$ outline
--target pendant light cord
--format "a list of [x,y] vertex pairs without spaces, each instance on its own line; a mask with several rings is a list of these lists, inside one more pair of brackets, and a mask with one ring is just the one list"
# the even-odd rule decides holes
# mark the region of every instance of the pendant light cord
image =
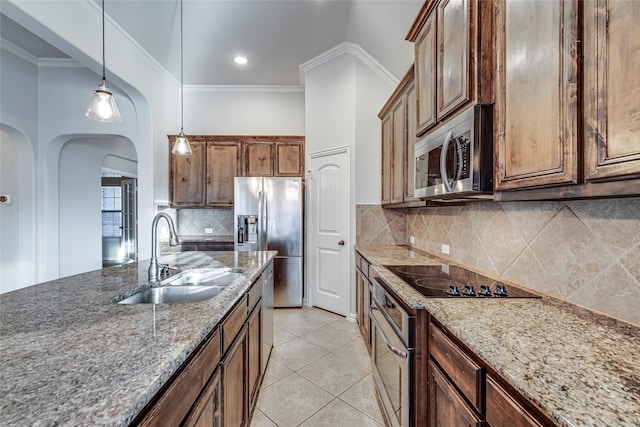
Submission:
[[103,81],[106,81],[105,62],[105,0],[102,0],[102,54],[103,76]]
[[181,132],[183,134],[184,111],[183,90],[183,0],[180,0],[180,53],[181,71],[180,69],[181,75]]

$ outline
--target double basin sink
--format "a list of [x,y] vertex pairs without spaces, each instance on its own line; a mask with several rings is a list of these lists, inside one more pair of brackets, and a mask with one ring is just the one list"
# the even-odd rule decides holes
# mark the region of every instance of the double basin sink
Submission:
[[205,268],[199,269],[186,270],[162,281],[159,286],[143,290],[117,302],[120,304],[139,304],[143,303],[156,304],[187,303],[203,301],[214,297],[220,293],[241,276],[244,271],[243,269],[217,268]]

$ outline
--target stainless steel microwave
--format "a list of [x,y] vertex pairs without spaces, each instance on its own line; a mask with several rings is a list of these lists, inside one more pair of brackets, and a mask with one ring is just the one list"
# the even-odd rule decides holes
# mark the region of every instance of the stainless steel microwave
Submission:
[[415,146],[415,196],[424,199],[482,199],[493,198],[493,105],[474,105],[444,123],[417,142]]

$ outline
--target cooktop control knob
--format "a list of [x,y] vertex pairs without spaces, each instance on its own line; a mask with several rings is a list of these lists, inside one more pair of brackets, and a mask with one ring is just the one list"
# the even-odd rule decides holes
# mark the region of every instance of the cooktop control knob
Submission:
[[472,297],[476,295],[473,287],[471,284],[467,284],[464,288],[463,293],[464,296]]
[[506,297],[507,295],[506,289],[504,285],[502,284],[497,284],[494,293],[497,297]]
[[490,288],[486,285],[481,285],[478,294],[482,297],[491,297],[492,295]]
[[450,285],[448,289],[445,292],[450,296],[460,296],[460,293],[456,285]]

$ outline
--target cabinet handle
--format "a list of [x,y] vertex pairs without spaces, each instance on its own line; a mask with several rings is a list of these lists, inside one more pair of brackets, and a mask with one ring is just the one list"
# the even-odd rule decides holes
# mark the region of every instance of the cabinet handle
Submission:
[[379,333],[389,350],[390,350],[395,354],[401,357],[406,359],[408,358],[408,354],[392,345],[390,341],[383,331],[381,326],[374,313],[373,310],[380,311],[374,307],[369,307],[369,317],[373,322],[376,329]]

